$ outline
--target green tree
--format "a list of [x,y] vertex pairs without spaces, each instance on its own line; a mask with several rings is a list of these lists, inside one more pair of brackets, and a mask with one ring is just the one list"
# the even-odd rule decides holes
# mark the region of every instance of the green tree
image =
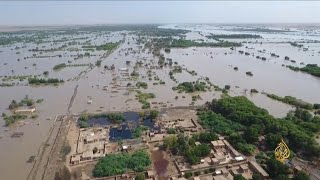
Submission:
[[185,178],[189,178],[193,175],[192,172],[186,172],[184,175]]
[[93,170],[93,176],[98,177],[110,176],[124,173],[129,169],[139,172],[144,171],[151,163],[151,161],[147,152],[139,150],[131,154],[124,153],[114,154],[109,154],[106,156],[100,159]]
[[260,175],[261,174],[253,173],[252,178],[254,180],[261,180],[262,179]]
[[164,142],[163,144],[164,148],[169,148],[167,149],[173,148],[177,146],[177,137],[175,135],[172,135],[168,136],[164,138]]
[[135,176],[135,180],[145,180],[145,175],[142,173],[138,173],[136,177]]
[[157,110],[151,110],[150,113],[150,118],[153,119],[157,118],[157,117],[159,113]]
[[278,143],[281,142],[281,138],[282,138],[280,134],[276,133],[270,133],[266,135],[266,144],[269,149],[274,149],[276,148]]
[[307,173],[303,171],[300,171],[295,175],[294,180],[310,180],[310,178]]
[[246,180],[241,174],[239,175],[235,175],[233,179],[236,180]]
[[281,174],[279,175],[275,178],[273,179],[278,180],[289,180],[288,176],[284,174]]
[[171,128],[167,129],[167,134],[176,134],[176,130],[174,128]]
[[244,132],[244,136],[245,140],[249,143],[254,143],[258,141],[259,132],[259,128],[258,130],[257,126],[253,125],[251,126]]
[[273,178],[280,176],[279,175],[287,174],[289,170],[288,166],[287,166],[284,164],[275,159],[276,158],[272,156],[272,157],[268,159],[266,163],[267,167],[267,171],[272,179]]

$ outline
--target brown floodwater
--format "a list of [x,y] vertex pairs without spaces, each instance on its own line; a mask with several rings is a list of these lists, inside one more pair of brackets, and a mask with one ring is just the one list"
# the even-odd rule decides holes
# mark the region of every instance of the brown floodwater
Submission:
[[[159,60],[148,51],[142,52],[143,47],[136,44],[137,35],[117,32],[107,33],[97,33],[93,32],[76,35],[62,35],[51,37],[50,41],[56,40],[64,37],[68,38],[87,37],[76,41],[80,43],[90,40],[92,44],[101,44],[107,42],[116,42],[125,38],[125,42],[116,50],[103,60],[101,66],[91,69],[87,67],[68,67],[58,71],[52,71],[53,66],[60,63],[73,64],[93,64],[104,55],[103,51],[89,52],[93,56],[74,59],[79,53],[85,53],[85,51],[62,50],[50,52],[45,52],[40,55],[51,57],[35,58],[29,50],[37,47],[42,48],[57,48],[70,41],[54,43],[50,42],[39,45],[31,43],[24,44],[19,43],[9,46],[0,47],[0,76],[27,75],[41,75],[45,71],[49,71],[49,77],[65,79],[65,83],[58,86],[29,86],[26,80],[21,81],[17,80],[5,82],[15,82],[20,84],[12,87],[0,87],[0,111],[9,114],[8,106],[13,99],[19,101],[27,95],[34,99],[45,99],[42,103],[36,105],[37,113],[39,117],[35,119],[27,119],[10,128],[4,126],[4,121],[0,119],[0,169],[1,179],[25,179],[34,164],[26,162],[30,156],[36,155],[41,145],[47,137],[55,116],[68,113],[69,102],[74,92],[74,88],[78,85],[77,93],[70,111],[72,113],[108,111],[140,111],[142,105],[136,100],[136,92],[130,90],[126,87],[129,82],[135,85],[136,81],[129,79],[120,68],[127,68],[130,74],[133,70],[136,62],[141,61],[145,64],[156,66]],[[171,53],[164,53],[166,58],[171,58],[184,68],[197,71],[198,76],[193,76],[184,71],[174,75],[178,82],[196,81],[200,78],[209,77],[211,82],[223,88],[226,84],[232,86],[229,93],[233,96],[242,95],[247,97],[258,106],[267,109],[269,113],[277,117],[284,117],[292,107],[286,104],[272,100],[260,92],[272,93],[282,96],[290,95],[312,103],[320,103],[320,79],[305,73],[295,72],[281,66],[283,65],[295,65],[290,62],[283,60],[286,54],[297,61],[296,66],[301,66],[299,62],[319,64],[320,54],[316,51],[320,47],[319,43],[308,43],[309,51],[303,51],[286,43],[278,43],[284,41],[297,40],[310,37],[299,34],[287,35],[279,35],[262,33],[263,39],[257,41],[264,43],[255,43],[255,39],[234,51],[227,48],[195,48],[171,49]],[[144,92],[154,93],[156,97],[150,100],[152,108],[160,107],[159,103],[164,103],[167,107],[176,106],[187,106],[191,104],[193,95],[200,95],[201,99],[194,102],[194,105],[200,105],[215,98],[220,98],[221,92],[211,91],[191,94],[174,92],[171,87],[178,85],[169,78],[170,66],[162,69],[151,69],[154,74],[166,83],[165,85],[153,85],[154,80],[148,80],[147,72],[151,68],[142,66],[135,69],[140,73],[139,80],[148,83],[148,89],[139,89]],[[158,174],[165,174],[168,163],[164,158],[161,151],[154,151],[152,155],[158,160],[154,163]],[[191,28],[194,32],[187,34],[187,39],[207,39],[196,31],[200,31],[204,34],[223,31],[196,26]],[[13,132],[24,132],[23,136],[19,138],[10,138]],[[255,55],[247,56],[239,54],[237,50],[243,50]],[[256,55],[267,57],[267,61],[262,61],[255,58]],[[104,65],[110,66],[115,65],[115,70],[105,70]],[[280,54],[280,58],[270,58],[270,53]],[[260,93],[255,94],[249,93],[252,88],[257,89]],[[76,44],[67,48],[80,48],[82,45]],[[250,71],[254,74],[251,78],[244,73]],[[265,48],[265,53],[257,52]],[[233,67],[238,67],[239,71],[234,71]],[[88,104],[88,100],[92,100],[92,104]],[[126,61],[132,62],[127,66]],[[63,57],[58,57],[59,53]]]

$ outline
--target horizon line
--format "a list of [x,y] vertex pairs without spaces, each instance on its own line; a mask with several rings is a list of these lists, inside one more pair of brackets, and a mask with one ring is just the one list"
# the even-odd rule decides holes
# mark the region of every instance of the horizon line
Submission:
[[199,23],[187,22],[181,23],[177,22],[167,23],[153,23],[149,22],[141,23],[138,22],[134,23],[106,23],[88,24],[90,23],[84,24],[20,24],[22,25],[16,24],[0,24],[0,27],[52,27],[69,26],[67,27],[76,26],[96,26],[115,25],[170,25],[175,24],[179,25],[188,24],[200,24],[198,25],[205,24],[223,24],[227,25],[238,24],[255,24],[259,25],[272,24],[292,24],[290,25],[297,24],[319,24],[320,26],[320,22],[263,22],[265,23],[257,22],[227,22],[229,23],[223,22],[205,22]]

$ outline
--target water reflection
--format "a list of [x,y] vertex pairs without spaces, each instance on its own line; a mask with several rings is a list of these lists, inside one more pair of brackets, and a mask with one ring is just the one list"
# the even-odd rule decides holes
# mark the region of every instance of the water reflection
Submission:
[[138,113],[136,112],[125,112],[123,113],[125,120],[121,125],[117,126],[112,126],[112,125],[111,121],[107,118],[92,118],[88,120],[88,123],[90,127],[99,126],[107,126],[111,125],[111,127],[109,133],[109,140],[112,141],[131,139],[133,138],[132,131],[140,125],[142,125],[146,127],[151,131],[159,131],[160,129],[151,118],[147,117],[148,118],[143,118],[141,122],[140,121],[140,117]]

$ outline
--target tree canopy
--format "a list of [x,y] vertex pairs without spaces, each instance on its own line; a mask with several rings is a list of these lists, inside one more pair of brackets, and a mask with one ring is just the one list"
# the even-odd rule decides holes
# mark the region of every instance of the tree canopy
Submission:
[[146,167],[150,165],[151,161],[147,152],[141,150],[135,152],[131,154],[124,153],[114,154],[110,154],[100,159],[96,165],[93,171],[93,176],[98,177],[110,176],[124,173],[128,170],[130,169],[135,171],[138,172],[144,171]]
[[[295,153],[300,152],[308,156],[313,156],[320,157],[320,148],[315,141],[314,136],[320,129],[320,118],[317,116],[313,116],[306,110],[297,108],[295,111],[289,113],[285,118],[277,119],[272,116],[264,109],[260,108],[243,96],[238,96],[236,97],[227,97],[207,103],[208,110],[199,111],[198,114],[200,122],[204,127],[221,134],[228,135],[231,143],[239,150],[245,153],[254,151],[254,146],[257,142],[259,136],[265,135],[267,148],[274,149],[281,139],[285,139],[290,149],[294,151]],[[238,131],[244,131],[240,135]]]

